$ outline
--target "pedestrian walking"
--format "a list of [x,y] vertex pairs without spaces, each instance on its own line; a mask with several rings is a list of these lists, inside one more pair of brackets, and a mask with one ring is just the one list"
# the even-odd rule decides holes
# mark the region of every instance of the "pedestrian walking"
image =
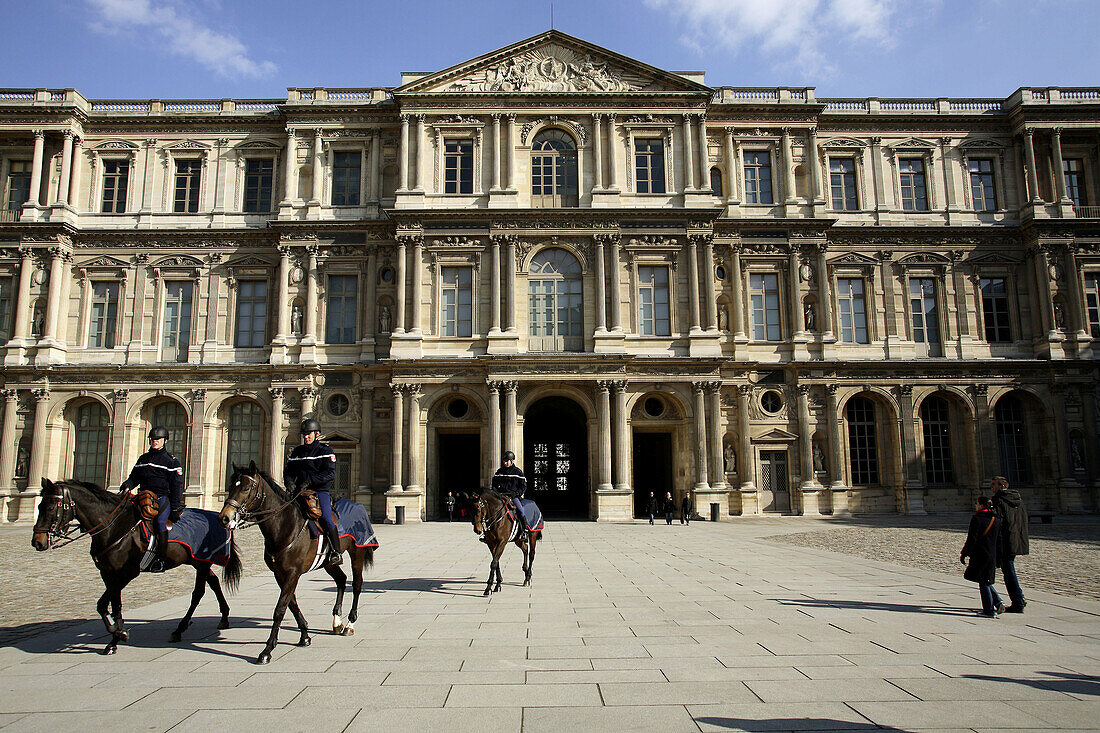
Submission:
[[1028,513],[1018,490],[1010,489],[1008,480],[1002,476],[995,476],[991,482],[992,498],[994,511],[998,518],[1000,528],[997,559],[1011,603],[1005,611],[1012,613],[1023,613],[1026,603],[1014,566],[1014,561],[1017,556],[1029,554],[1028,522]]
[[448,492],[445,502],[446,508],[448,512],[448,521],[451,522],[453,521],[453,513],[455,506],[455,498],[452,492]]
[[647,508],[647,511],[649,515],[649,522],[652,526],[654,523],[655,517],[658,512],[658,507],[654,492],[650,492]]
[[693,509],[691,499],[690,492],[686,491],[681,501],[681,524],[689,525]]
[[675,509],[675,504],[671,492],[666,492],[666,496],[664,500],[663,507],[667,525],[671,526],[673,522],[673,518]]
[[964,573],[964,578],[978,584],[983,609],[976,614],[993,619],[1006,610],[1004,605],[993,587],[997,566],[998,526],[999,522],[993,510],[993,499],[981,495],[975,503],[975,513],[971,519],[967,538],[960,556],[960,562],[966,564],[969,557],[969,563]]

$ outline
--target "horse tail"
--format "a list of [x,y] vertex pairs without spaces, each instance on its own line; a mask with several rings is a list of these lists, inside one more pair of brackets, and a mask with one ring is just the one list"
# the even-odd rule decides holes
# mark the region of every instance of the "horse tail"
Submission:
[[371,547],[367,547],[365,550],[365,567],[369,570],[373,568],[374,564],[374,554],[375,548]]
[[222,582],[225,588],[228,593],[233,593],[237,590],[242,573],[242,563],[239,550],[235,538],[233,538],[230,550],[229,559],[222,573]]

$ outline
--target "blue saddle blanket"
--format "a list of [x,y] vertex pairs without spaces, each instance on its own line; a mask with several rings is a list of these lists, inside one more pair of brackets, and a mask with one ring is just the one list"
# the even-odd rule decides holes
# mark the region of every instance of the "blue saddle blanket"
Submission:
[[218,512],[195,509],[184,509],[179,520],[173,524],[168,537],[168,541],[178,543],[186,547],[194,560],[202,561],[225,567],[230,559],[232,542],[232,533],[221,525]]
[[[378,547],[378,542],[366,509],[363,505],[347,499],[340,499],[333,502],[333,509],[337,516],[337,529],[340,537],[349,536],[357,547]],[[317,522],[309,521],[310,535],[315,538],[319,535]]]
[[[542,531],[544,527],[542,513],[534,501],[526,499],[521,499],[525,519],[530,532]],[[509,516],[514,520],[514,504],[509,500]]]

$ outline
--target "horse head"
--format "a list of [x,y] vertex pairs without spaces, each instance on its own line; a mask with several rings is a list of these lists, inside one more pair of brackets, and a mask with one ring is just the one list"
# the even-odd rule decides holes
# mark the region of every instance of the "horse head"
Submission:
[[257,509],[262,498],[261,478],[258,467],[253,459],[248,466],[243,468],[234,465],[226,490],[226,497],[223,508],[219,514],[219,520],[223,527],[233,530],[241,521],[245,521],[249,515]]
[[50,549],[53,539],[64,537],[68,529],[73,523],[78,521],[75,502],[70,494],[67,482],[53,482],[44,476],[41,481],[42,490],[38,507],[38,514],[34,525],[31,544],[38,552]]

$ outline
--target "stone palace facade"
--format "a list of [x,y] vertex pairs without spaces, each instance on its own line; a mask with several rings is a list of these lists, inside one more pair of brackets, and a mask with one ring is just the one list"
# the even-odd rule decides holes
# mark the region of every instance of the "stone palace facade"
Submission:
[[290,89],[286,100],[88,100],[72,89],[0,89],[0,382],[0,497],[4,522],[31,519],[41,477],[74,477],[118,487],[156,422],[170,428],[192,506],[220,508],[229,466],[255,460],[278,474],[302,417],[317,416],[339,457],[337,491],[368,504],[377,517],[437,518],[447,493],[486,486],[503,450],[514,450],[547,514],[618,522],[642,513],[650,493],[691,494],[703,515],[855,513],[964,510],[995,474],[1007,475],[1036,510],[1095,511],[1100,483],[1100,157],[1100,88],[1020,88],[1004,99],[819,99],[812,89],[708,87],[699,72],[666,72],[553,30],[439,72],[406,74],[398,87]]

